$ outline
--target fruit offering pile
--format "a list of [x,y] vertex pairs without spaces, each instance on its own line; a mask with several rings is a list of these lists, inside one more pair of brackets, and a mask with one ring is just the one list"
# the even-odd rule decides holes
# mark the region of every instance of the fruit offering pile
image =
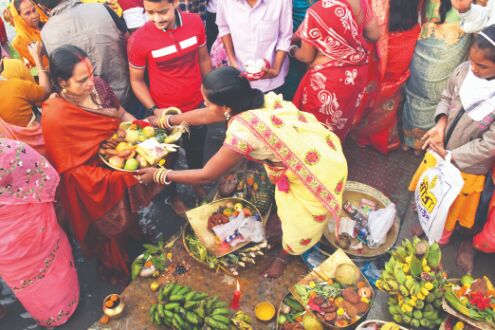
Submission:
[[295,289],[299,298],[321,321],[330,326],[341,328],[349,326],[355,323],[359,320],[368,312],[373,296],[373,291],[367,282],[363,279],[359,270],[354,264],[342,263],[337,266],[334,279],[327,279],[326,281],[314,279],[306,284],[296,284]]
[[[285,298],[281,304],[277,321],[279,329],[284,330],[301,330],[305,329],[303,323],[306,319],[306,326],[308,326],[308,322],[316,324],[310,329],[323,329],[323,325],[321,323],[314,315],[308,316],[306,315],[312,314],[305,311],[304,307],[290,294],[285,297]],[[308,321],[309,317],[313,319],[312,321]]]
[[274,185],[269,180],[265,170],[261,167],[243,171],[232,172],[222,177],[219,182],[219,195],[222,197],[235,197],[247,200],[257,207],[262,215],[266,215],[270,208],[273,202],[275,190]]
[[227,202],[224,207],[219,207],[218,211],[211,215],[208,220],[208,229],[211,230],[216,226],[228,223],[232,219],[238,217],[242,213],[245,217],[249,217],[253,216],[253,211],[248,207],[239,202],[234,204],[233,202]]
[[185,238],[185,242],[189,251],[198,259],[209,268],[215,270],[220,266],[224,267],[234,276],[238,276],[240,270],[246,267],[250,264],[256,264],[256,258],[265,255],[264,250],[269,248],[269,244],[265,241],[239,249],[225,256],[217,258],[217,257],[208,251],[208,250],[197,237],[193,231],[186,233]]
[[475,279],[468,273],[461,278],[460,283],[447,283],[445,290],[445,299],[452,308],[467,317],[474,320],[488,323],[490,326],[495,327],[495,290],[493,285],[489,278],[485,276],[481,278]]
[[227,307],[227,303],[221,301],[216,297],[210,297],[205,293],[195,291],[187,286],[182,286],[176,283],[170,283],[158,290],[158,303],[151,306],[149,313],[151,321],[157,325],[161,325],[178,330],[188,330],[201,329],[205,325],[213,329],[226,330],[230,329],[232,312]]
[[[99,150],[99,154],[108,164],[117,169],[122,169],[128,171],[134,171],[139,168],[143,168],[151,166],[143,156],[137,154],[136,149],[136,145],[149,139],[154,138],[160,143],[172,143],[177,141],[181,137],[183,130],[179,128],[167,135],[167,132],[163,129],[151,127],[148,122],[140,120],[136,120],[131,123],[122,123],[117,132],[109,139],[102,143]],[[176,148],[171,148],[166,151],[171,152],[176,151]]]
[[388,301],[389,311],[395,322],[411,326],[415,328],[422,327],[430,329],[438,328],[443,319],[442,305],[443,289],[447,275],[439,269],[441,261],[441,251],[437,242],[430,246],[427,241],[415,237],[411,240],[404,239],[401,245],[394,250],[382,273],[380,278],[376,283],[377,288],[390,294]]
[[163,273],[168,265],[171,258],[167,258],[167,256],[170,252],[170,247],[165,246],[163,242],[159,242],[157,245],[143,244],[145,250],[142,256],[140,256],[134,260],[131,266],[131,277],[133,281],[138,275],[142,277],[157,276],[161,273]]

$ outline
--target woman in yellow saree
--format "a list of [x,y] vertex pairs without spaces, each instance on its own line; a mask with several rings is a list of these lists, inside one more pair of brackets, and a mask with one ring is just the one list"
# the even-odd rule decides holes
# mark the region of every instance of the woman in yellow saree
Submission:
[[204,78],[202,90],[207,107],[182,114],[149,118],[153,124],[166,127],[179,124],[184,121],[192,125],[202,125],[226,121],[228,125],[226,136],[223,146],[208,162],[203,169],[178,171],[167,170],[145,169],[138,171],[136,178],[141,182],[146,183],[154,180],[164,184],[175,182],[190,184],[200,184],[213,181],[231,169],[245,157],[263,163],[271,181],[276,184],[275,199],[282,228],[282,248],[265,273],[265,277],[275,278],[281,275],[290,255],[300,255],[319,241],[329,220],[337,220],[341,207],[343,190],[347,177],[347,166],[338,137],[325,127],[311,114],[300,111],[291,103],[283,101],[281,97],[271,93],[265,96],[261,91],[251,88],[247,79],[241,76],[239,71],[231,67],[224,67],[210,73]]

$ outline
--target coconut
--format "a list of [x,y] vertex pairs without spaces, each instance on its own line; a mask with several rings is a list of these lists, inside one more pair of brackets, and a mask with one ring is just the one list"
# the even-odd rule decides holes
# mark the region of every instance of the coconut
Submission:
[[336,281],[344,285],[351,285],[356,284],[360,277],[360,272],[359,270],[355,265],[347,263],[343,263],[338,266],[335,272],[335,277]]

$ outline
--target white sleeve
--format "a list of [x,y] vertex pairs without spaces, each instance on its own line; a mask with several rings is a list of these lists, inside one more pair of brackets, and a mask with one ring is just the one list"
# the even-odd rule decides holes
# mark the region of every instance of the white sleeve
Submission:
[[125,22],[128,29],[135,29],[139,28],[145,24],[147,20],[146,14],[144,13],[144,9],[141,7],[134,7],[123,11],[123,18]]
[[470,10],[464,13],[460,13],[461,19],[461,27],[464,32],[469,33],[476,33],[493,24],[495,24],[495,0],[489,0],[485,8],[478,5],[472,5]]

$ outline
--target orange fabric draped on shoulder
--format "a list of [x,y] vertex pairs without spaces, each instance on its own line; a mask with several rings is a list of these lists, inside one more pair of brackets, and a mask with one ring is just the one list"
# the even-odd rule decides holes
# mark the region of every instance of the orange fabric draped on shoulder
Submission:
[[87,111],[67,101],[60,97],[56,97],[50,99],[43,103],[43,114],[41,122],[47,147],[47,153],[50,160],[59,173],[63,173],[84,163],[96,155],[100,144],[111,136],[119,128],[119,120],[116,115],[114,117]]
[[119,120],[116,116],[111,116],[89,112],[59,97],[46,101],[43,105],[42,125],[48,159],[62,176],[62,199],[69,213],[74,231],[78,241],[84,240],[90,224],[99,219],[114,207],[137,182],[131,174],[112,170],[105,168],[103,164],[97,157],[99,145],[116,131],[119,125]]

